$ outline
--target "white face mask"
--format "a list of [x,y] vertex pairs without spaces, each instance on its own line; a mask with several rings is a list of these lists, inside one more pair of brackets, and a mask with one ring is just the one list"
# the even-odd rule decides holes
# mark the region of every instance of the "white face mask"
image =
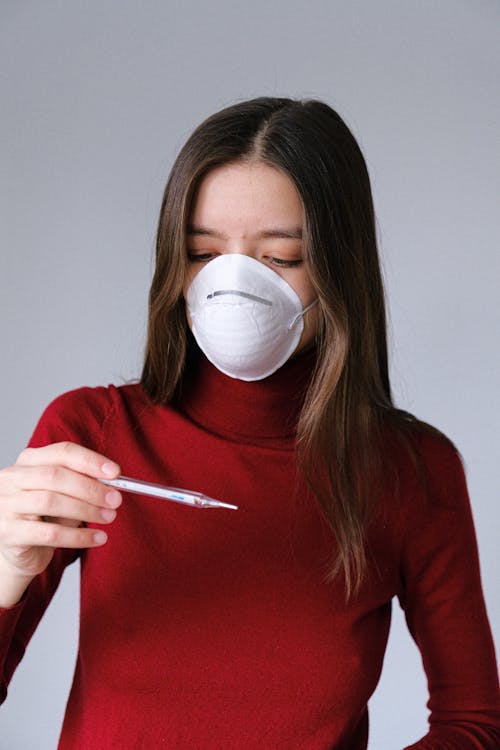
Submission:
[[211,362],[221,371],[231,377],[247,381],[260,380],[275,372],[287,361],[298,345],[304,325],[302,317],[317,301],[303,309],[300,299],[291,286],[275,272],[257,260],[241,254],[227,254],[218,257],[208,263],[196,276],[187,291],[186,301],[191,319],[193,334],[200,348]]

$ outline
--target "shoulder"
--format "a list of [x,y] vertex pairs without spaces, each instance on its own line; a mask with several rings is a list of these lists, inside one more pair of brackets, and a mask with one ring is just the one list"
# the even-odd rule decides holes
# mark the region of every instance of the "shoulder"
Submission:
[[81,387],[61,394],[48,404],[39,420],[29,444],[32,448],[63,440],[70,440],[91,447],[97,447],[104,428],[107,422],[113,415],[125,410],[137,408],[148,403],[149,400],[139,383],[120,386]]
[[81,415],[82,410],[99,418],[103,418],[111,411],[118,410],[129,405],[149,403],[149,398],[138,382],[119,386],[114,385],[90,387],[81,387],[64,393],[55,398],[46,408],[45,413],[51,415],[64,415],[69,416],[77,414]]
[[406,512],[425,513],[432,509],[452,509],[468,503],[468,498],[463,460],[458,448],[448,436],[433,426],[413,418],[391,426],[384,434],[384,459],[387,469],[386,475],[390,477],[397,490],[396,494],[405,507]]
[[472,555],[475,548],[475,535],[471,506],[463,463],[459,450],[449,437],[430,425],[416,420],[412,420],[400,429],[391,429],[385,444],[387,467],[384,499],[381,506],[383,513],[382,521],[390,531],[397,557],[407,580],[409,568],[416,577],[429,566],[433,566],[439,556],[446,556],[453,545],[460,545]]
[[463,484],[465,475],[462,457],[457,447],[449,437],[432,426],[425,423],[419,422],[414,431],[413,438],[413,444],[416,455],[416,477],[421,480],[425,496],[445,504],[452,502],[456,494],[457,484]]
[[433,427],[424,423],[417,423],[413,429],[411,438],[414,451],[414,458],[412,468],[412,481],[403,499],[401,524],[405,541],[403,546],[407,553],[412,558],[421,554],[423,559],[432,560],[439,550],[444,550],[451,541],[450,537],[462,541],[464,550],[475,544],[474,527],[470,500],[462,457],[456,445],[445,435]]

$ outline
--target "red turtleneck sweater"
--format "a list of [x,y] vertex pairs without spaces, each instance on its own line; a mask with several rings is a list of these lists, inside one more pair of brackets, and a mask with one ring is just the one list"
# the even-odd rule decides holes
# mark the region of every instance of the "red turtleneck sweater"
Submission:
[[34,447],[68,439],[99,451],[120,463],[124,475],[199,491],[239,506],[238,511],[191,508],[127,493],[105,547],[82,552],[58,551],[48,571],[33,581],[21,603],[0,613],[0,658],[2,693],[60,579],[64,566],[79,556],[82,568],[80,641],[77,665],[59,745],[60,750],[149,750],[164,747],[173,750],[365,750],[367,743],[367,704],[380,675],[389,627],[392,597],[398,596],[421,653],[429,681],[431,722],[429,734],[411,748],[422,750],[467,750],[500,747],[499,701],[494,654],[481,591],[476,546],[463,470],[451,446],[434,438],[424,438],[421,446],[429,472],[430,504],[404,469],[399,501],[388,491],[384,508],[368,533],[370,571],[360,594],[346,605],[341,579],[329,584],[325,579],[333,548],[331,535],[311,495],[297,474],[294,433],[307,359],[298,358],[264,381],[248,383],[227,378],[203,359],[178,408],[152,405],[139,385],[78,389],[55,400],[42,416],[30,444]]

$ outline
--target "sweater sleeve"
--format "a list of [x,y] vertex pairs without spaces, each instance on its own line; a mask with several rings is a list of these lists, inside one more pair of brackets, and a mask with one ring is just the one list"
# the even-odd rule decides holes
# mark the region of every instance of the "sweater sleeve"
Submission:
[[431,446],[424,449],[426,472],[426,492],[414,497],[407,512],[405,539],[402,552],[402,592],[399,598],[411,634],[419,648],[427,678],[429,694],[429,730],[426,736],[405,750],[494,750],[500,747],[500,701],[494,648],[482,593],[477,545],[464,471],[458,453],[451,445],[434,439]]
[[[65,549],[57,549],[47,569],[33,580],[18,604],[6,609],[0,608],[0,703],[5,700],[10,679],[23,656],[28,643],[52,598],[56,590],[66,566],[75,561],[81,554],[81,550]],[[39,421],[29,443],[29,447],[41,447],[52,443],[69,440],[99,450],[101,427],[109,409],[107,405],[107,388],[94,389],[84,388],[60,396],[48,406]]]

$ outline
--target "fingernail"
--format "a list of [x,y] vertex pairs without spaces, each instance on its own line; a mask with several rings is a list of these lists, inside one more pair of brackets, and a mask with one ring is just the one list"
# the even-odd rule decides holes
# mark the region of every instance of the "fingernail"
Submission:
[[101,516],[104,521],[109,522],[113,520],[116,516],[116,511],[111,509],[104,509],[102,510],[101,511]]
[[107,461],[101,467],[102,472],[107,476],[111,476],[116,475],[119,469],[119,467],[116,463]]
[[97,531],[93,536],[93,540],[95,544],[100,545],[104,544],[107,540],[107,535],[105,532],[101,531]]
[[106,493],[105,498],[105,504],[111,508],[117,508],[121,504],[122,500],[121,494],[115,490],[111,490]]

